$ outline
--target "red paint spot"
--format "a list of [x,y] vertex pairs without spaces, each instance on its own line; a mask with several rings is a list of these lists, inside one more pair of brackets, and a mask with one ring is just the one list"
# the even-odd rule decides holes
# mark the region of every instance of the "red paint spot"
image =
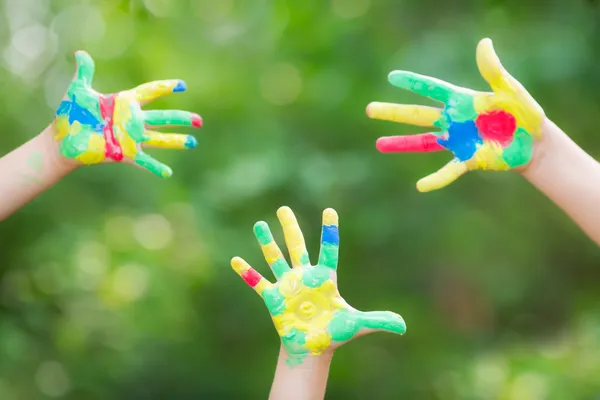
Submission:
[[434,152],[446,149],[437,142],[437,136],[432,133],[425,133],[409,136],[404,136],[382,137],[377,140],[376,146],[379,151],[383,153],[394,152]]
[[105,124],[103,131],[106,145],[105,154],[106,157],[118,162],[123,159],[123,153],[120,145],[115,138],[113,130],[113,117],[115,105],[115,94],[110,94],[108,95],[102,95],[99,97],[100,107],[102,118]]
[[262,276],[257,272],[254,269],[250,268],[242,273],[242,277],[247,284],[252,287],[254,287],[259,283],[262,278]]
[[196,114],[192,114],[191,122],[193,127],[202,127],[203,123],[203,121],[201,117],[200,116]]
[[480,114],[475,121],[478,129],[483,138],[484,139],[496,141],[504,145],[509,143],[512,141],[517,125],[515,117],[511,114],[503,110],[495,110],[488,113]]

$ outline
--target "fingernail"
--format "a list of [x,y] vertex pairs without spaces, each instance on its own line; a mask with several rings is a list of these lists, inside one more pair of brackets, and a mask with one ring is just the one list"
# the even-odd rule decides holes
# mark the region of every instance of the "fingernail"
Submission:
[[191,149],[196,148],[198,143],[195,137],[190,135],[189,135],[186,140],[184,144],[186,148]]
[[177,84],[173,89],[173,92],[182,92],[187,90],[187,86],[185,82],[183,80],[179,80]]
[[202,127],[203,123],[203,122],[202,118],[198,115],[197,114],[193,114],[192,117],[192,126],[195,127]]

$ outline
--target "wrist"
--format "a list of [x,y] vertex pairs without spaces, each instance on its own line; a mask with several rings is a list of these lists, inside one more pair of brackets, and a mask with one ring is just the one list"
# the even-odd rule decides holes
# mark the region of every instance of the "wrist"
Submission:
[[40,133],[36,139],[39,140],[47,159],[47,165],[59,175],[63,176],[77,169],[81,165],[76,161],[62,156],[59,149],[60,143],[53,138],[56,136],[56,131],[54,121]]
[[328,349],[322,353],[318,355],[313,355],[309,354],[301,356],[294,355],[290,356],[285,347],[281,344],[279,354],[279,362],[283,363],[287,366],[292,369],[305,369],[323,365],[329,365],[332,359],[334,351],[333,349]]
[[541,137],[534,143],[531,161],[526,165],[516,170],[528,180],[535,179],[536,175],[544,170],[544,166],[548,161],[554,157],[555,152],[560,150],[555,143],[560,132],[554,123],[547,118],[545,118],[541,128]]

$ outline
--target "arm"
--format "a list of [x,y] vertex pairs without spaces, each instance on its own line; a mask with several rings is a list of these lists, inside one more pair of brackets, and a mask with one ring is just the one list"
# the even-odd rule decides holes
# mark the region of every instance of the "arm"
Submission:
[[536,147],[535,156],[532,161],[522,173],[524,177],[572,218],[577,225],[594,241],[600,245],[600,164],[584,151],[557,126],[547,119],[543,126],[543,138]]
[[274,381],[270,393],[269,400],[317,400],[324,399],[331,360],[333,355],[333,351],[326,352],[319,356],[311,356],[306,358],[304,363],[295,367],[291,367],[286,361],[288,357],[283,345],[280,350]]
[[0,159],[0,207],[0,221],[4,220],[14,212],[51,187],[66,175],[76,168],[76,164],[70,162],[60,156],[57,150],[58,144],[52,138],[53,128],[51,124],[37,136]]

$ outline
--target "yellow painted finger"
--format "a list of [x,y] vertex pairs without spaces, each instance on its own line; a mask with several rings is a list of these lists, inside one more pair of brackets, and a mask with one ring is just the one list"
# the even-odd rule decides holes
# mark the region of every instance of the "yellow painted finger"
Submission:
[[465,163],[454,159],[436,172],[422,179],[417,182],[417,190],[421,192],[426,192],[436,190],[445,187],[456,180],[468,171],[468,168]]
[[145,146],[167,149],[191,149],[197,147],[197,140],[193,136],[184,134],[170,134],[151,131],[146,131],[146,135],[148,139],[144,143]]
[[278,209],[277,214],[279,220],[283,228],[286,245],[290,254],[293,267],[309,265],[310,263],[303,235],[296,218],[294,214],[290,208],[285,206]]
[[261,296],[264,290],[272,286],[272,283],[267,280],[259,273],[250,266],[246,261],[239,257],[234,257],[231,261],[231,265],[235,272],[251,287]]
[[156,81],[145,83],[133,89],[136,99],[141,103],[146,103],[175,92],[183,92],[188,88],[183,80],[159,80],[161,81]]
[[375,102],[368,105],[367,110],[367,114],[371,119],[385,120],[419,126],[429,127],[434,126],[442,117],[441,112],[442,110],[438,108],[418,105],[410,105]]

